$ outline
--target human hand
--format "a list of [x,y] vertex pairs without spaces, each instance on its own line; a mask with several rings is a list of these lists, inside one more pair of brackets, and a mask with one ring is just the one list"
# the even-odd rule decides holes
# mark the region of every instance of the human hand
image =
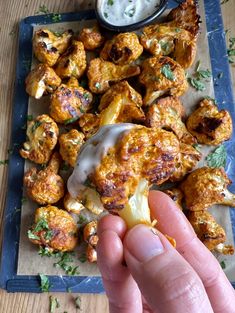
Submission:
[[[164,193],[157,191],[151,191],[149,197],[149,204],[152,216],[158,220],[157,228],[160,232],[154,233],[150,228],[139,224],[127,232],[124,221],[118,216],[108,215],[101,219],[98,226],[98,232],[99,240],[97,249],[98,257],[98,265],[102,275],[104,285],[109,302],[110,313],[145,313],[149,312],[162,313],[212,313],[235,313],[235,291],[223,272],[220,265],[213,255],[200,241],[184,215],[170,198]],[[176,240],[177,246],[175,250],[162,234],[167,234]],[[127,267],[123,265],[125,260]]]

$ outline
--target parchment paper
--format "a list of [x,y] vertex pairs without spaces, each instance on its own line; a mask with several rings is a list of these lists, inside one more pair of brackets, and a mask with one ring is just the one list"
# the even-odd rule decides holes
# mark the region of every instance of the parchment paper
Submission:
[[[34,218],[34,212],[38,205],[29,200],[22,206],[21,229],[17,274],[24,275],[36,275],[39,273],[43,273],[49,275],[64,275],[63,270],[57,269],[52,265],[59,260],[53,258],[41,257],[38,254],[38,247],[29,242],[27,235],[28,228],[32,225]],[[194,72],[196,63],[199,59],[201,62],[201,69],[207,69],[211,70],[206,28],[203,3],[200,0],[200,9],[199,7],[202,22],[200,34],[198,40],[198,48],[197,55],[194,66],[189,70],[187,70],[189,77]],[[185,95],[181,98],[188,114],[193,110],[201,98],[205,96],[214,96],[213,84],[211,78],[210,82],[206,83],[206,90],[203,92],[196,91],[194,88],[190,87]],[[227,244],[234,244],[229,209],[228,207],[219,206],[215,206],[210,209],[218,223],[222,225],[226,232],[227,236]],[[46,25],[45,27],[52,30],[59,31],[69,29],[73,29],[75,33],[85,26],[92,25],[96,21],[80,21],[76,22],[61,23]],[[36,100],[30,97],[29,104],[28,114],[32,114],[35,117],[40,114],[48,112],[49,98],[44,96],[41,100]],[[231,256],[216,255],[219,261],[225,261],[226,265],[225,272],[230,281],[235,281],[235,258]],[[83,276],[100,276],[96,264],[82,263],[78,261],[73,264],[79,265],[80,275]],[[208,147],[204,147],[201,151],[205,157],[212,148]],[[26,161],[25,170],[33,165]],[[199,167],[203,166],[204,162],[204,158],[199,164]],[[34,30],[36,30],[42,27],[35,25]],[[32,67],[34,67],[35,61],[34,59],[33,62]]]

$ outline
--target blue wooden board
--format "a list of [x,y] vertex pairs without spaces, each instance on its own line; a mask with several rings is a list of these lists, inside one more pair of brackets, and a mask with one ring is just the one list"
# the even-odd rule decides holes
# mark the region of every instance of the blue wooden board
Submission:
[[[24,80],[29,71],[30,67],[32,52],[32,43],[33,25],[44,25],[52,23],[52,14],[28,17],[21,21],[19,29],[19,47],[16,76],[12,123],[12,135],[11,142],[14,149],[9,161],[8,190],[4,215],[4,225],[0,275],[0,287],[5,289],[9,292],[40,292],[40,281],[38,276],[27,276],[17,275],[17,266],[19,242],[21,214],[20,212],[21,204],[24,168],[24,161],[20,156],[18,152],[18,148],[25,140],[25,131],[21,127],[26,124],[28,105],[28,96],[25,91],[25,85]],[[212,1],[204,0],[207,26],[209,46],[214,84],[215,96],[218,103],[222,104],[223,108],[230,111],[235,123],[235,110],[231,79],[227,54],[223,24],[219,0]],[[89,293],[100,293],[104,292],[102,281],[100,277],[56,276],[49,276],[50,283],[52,284],[51,291],[55,291],[66,292],[69,287],[72,292]],[[95,12],[91,10],[74,13],[61,14],[61,22],[95,19]],[[235,156],[235,152],[234,135],[233,139],[225,144],[228,152],[228,157],[232,160]],[[230,162],[229,173],[230,178],[235,182],[235,162]],[[235,209],[230,210],[233,223],[233,234],[235,234]],[[177,1],[171,0],[168,4],[168,8],[172,8],[178,5]],[[217,85],[217,75],[223,71],[223,76]],[[235,193],[235,184],[230,188]]]

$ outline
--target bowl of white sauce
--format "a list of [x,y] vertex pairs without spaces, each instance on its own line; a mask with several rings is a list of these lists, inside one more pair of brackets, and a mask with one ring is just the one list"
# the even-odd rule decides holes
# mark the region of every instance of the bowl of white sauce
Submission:
[[146,25],[151,23],[154,19],[163,13],[167,6],[167,0],[96,0],[96,12],[97,18],[101,25],[106,28],[113,31],[131,31],[142,27]]

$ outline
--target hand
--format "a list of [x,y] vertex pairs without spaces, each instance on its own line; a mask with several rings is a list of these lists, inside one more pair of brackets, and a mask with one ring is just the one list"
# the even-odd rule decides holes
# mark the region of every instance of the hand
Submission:
[[[144,312],[167,313],[235,313],[235,292],[225,275],[220,265],[210,251],[200,241],[184,215],[170,198],[162,192],[156,191],[151,191],[149,197],[149,204],[152,216],[158,220],[157,228],[160,232],[155,233],[149,228],[143,225],[138,225],[127,232],[124,221],[120,217],[109,215],[101,219],[98,226],[98,232],[99,240],[97,249],[98,257],[98,265],[102,275],[104,285],[109,302],[110,313],[140,313]],[[175,250],[162,234],[167,234],[176,239],[177,247]],[[123,263],[125,259],[127,266]]]

